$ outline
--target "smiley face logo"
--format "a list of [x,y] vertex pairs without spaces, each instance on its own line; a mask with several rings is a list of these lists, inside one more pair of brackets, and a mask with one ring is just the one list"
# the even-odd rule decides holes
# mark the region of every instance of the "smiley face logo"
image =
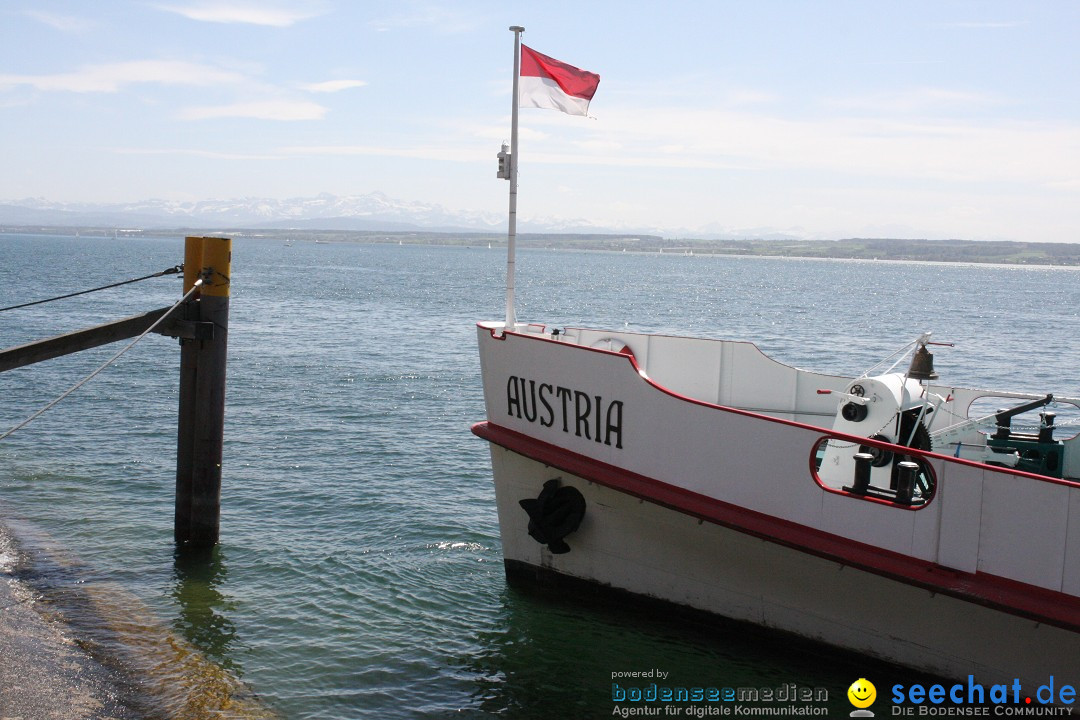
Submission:
[[847,694],[849,700],[853,706],[860,709],[864,709],[873,704],[876,698],[876,688],[872,683],[864,678],[860,678],[849,687]]

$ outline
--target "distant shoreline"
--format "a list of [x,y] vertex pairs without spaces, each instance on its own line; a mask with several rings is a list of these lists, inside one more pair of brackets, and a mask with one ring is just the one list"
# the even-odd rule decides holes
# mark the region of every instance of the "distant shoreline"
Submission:
[[[878,260],[1045,266],[1080,266],[1080,243],[861,238],[834,240],[747,239],[733,240],[713,240],[628,234],[534,234],[518,234],[518,247],[689,255]],[[0,229],[0,237],[9,234],[78,236],[85,239],[123,237],[158,237],[172,235],[224,235],[234,238],[253,238],[282,242],[337,242],[484,247],[506,247],[506,233],[433,232],[419,231],[343,231],[335,230],[222,228],[213,230],[184,228],[125,229],[98,227],[32,226],[5,226]]]

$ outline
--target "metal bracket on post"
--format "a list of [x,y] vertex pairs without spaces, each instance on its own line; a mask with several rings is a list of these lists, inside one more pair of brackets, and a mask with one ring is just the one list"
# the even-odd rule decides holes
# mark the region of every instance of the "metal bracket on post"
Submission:
[[153,332],[168,337],[177,338],[181,340],[190,340],[205,341],[214,339],[214,323],[184,319],[178,316],[186,311],[182,308],[177,316],[168,318]]
[[211,340],[214,338],[214,323],[184,320],[177,320],[155,331],[162,335],[183,340],[196,340],[200,341]]

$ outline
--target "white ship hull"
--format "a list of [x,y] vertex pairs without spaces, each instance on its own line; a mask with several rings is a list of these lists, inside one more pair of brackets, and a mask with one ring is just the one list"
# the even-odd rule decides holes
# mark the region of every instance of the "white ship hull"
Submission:
[[[838,402],[821,391],[843,393],[852,380],[800,371],[769,361],[750,344],[578,331],[553,336],[542,326],[520,326],[510,334],[491,323],[478,328],[488,418],[473,431],[490,442],[503,550],[508,570],[572,578],[791,633],[931,673],[985,684],[1043,685],[1050,678],[1080,680],[1080,486],[1072,478],[1079,448],[1067,441],[1060,447],[1066,477],[1051,478],[868,439],[863,447],[904,451],[931,485],[911,501],[852,492],[847,477],[831,477],[858,448],[860,438],[831,429]],[[554,552],[530,535],[530,515],[520,502],[536,499],[551,479],[581,492],[586,510],[578,528],[565,536],[568,552]],[[949,397],[937,416],[958,415],[981,391],[932,387]],[[958,453],[974,441],[974,435],[956,443]],[[1027,396],[994,394],[1014,401]]]
[[[945,677],[963,679],[972,674],[982,685],[1021,683],[1033,689],[1051,677],[1078,677],[1077,638],[1075,633],[885,577],[683,514],[559,471],[493,444],[491,448],[504,558],[516,572],[528,572],[514,563],[631,592],[642,596],[797,635]],[[555,477],[582,491],[590,508],[579,530],[567,539],[573,550],[557,556],[528,536],[528,517],[517,500],[536,496],[545,481]]]

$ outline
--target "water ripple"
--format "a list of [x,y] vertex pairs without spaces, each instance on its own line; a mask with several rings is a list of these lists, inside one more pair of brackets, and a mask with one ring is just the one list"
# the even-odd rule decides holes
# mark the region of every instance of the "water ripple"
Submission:
[[[502,257],[460,248],[296,244],[285,259],[277,243],[238,239],[234,251],[223,493],[222,544],[215,564],[178,566],[172,548],[177,359],[175,342],[150,337],[70,400],[0,445],[0,515],[42,528],[82,559],[85,585],[118,588],[143,604],[167,629],[288,718],[546,717],[610,715],[610,672],[659,665],[684,682],[764,685],[797,679],[842,688],[866,669],[846,658],[822,660],[813,649],[778,646],[736,629],[714,634],[626,609],[518,594],[504,582],[487,447],[467,429],[484,416],[473,323],[501,315]],[[721,258],[690,258],[534,251],[519,252],[519,316],[560,325],[587,325],[751,339],[783,362],[824,371],[858,373],[926,329],[959,346],[938,353],[938,369],[973,386],[1020,383],[1018,388],[1080,395],[1070,362],[1080,333],[1080,286],[1073,271]],[[116,278],[98,276],[105,257],[122,276],[141,275],[131,258],[162,267],[176,262],[180,240],[103,240],[87,246],[70,239],[1,236],[0,305],[16,302],[32,290],[43,295]],[[173,302],[180,287],[167,283],[48,311],[0,314],[0,345],[8,346]],[[94,368],[111,353],[106,347],[0,375],[0,418],[6,428]],[[29,289],[20,267],[47,255],[57,272]],[[296,292],[297,276],[310,278],[303,293]]]

